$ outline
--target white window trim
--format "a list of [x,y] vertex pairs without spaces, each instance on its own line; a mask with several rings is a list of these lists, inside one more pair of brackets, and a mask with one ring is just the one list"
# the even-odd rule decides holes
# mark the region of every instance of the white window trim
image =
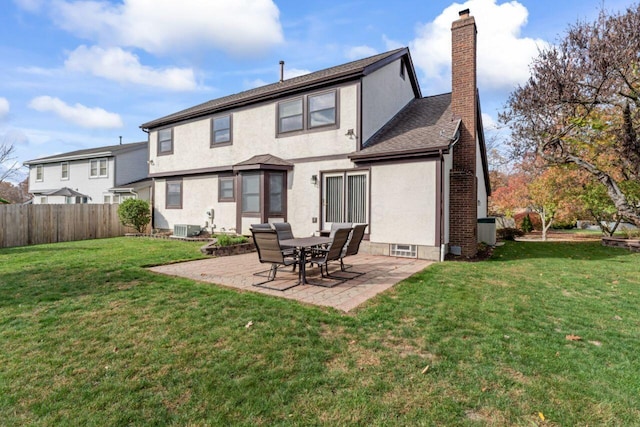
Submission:
[[[70,169],[69,162],[61,162],[60,167],[61,165],[61,180],[66,181],[68,181],[70,178]],[[66,166],[67,175],[65,178],[63,174],[64,166],[65,164]]]
[[[99,159],[91,159],[89,163],[89,179],[107,178],[108,176],[109,163],[107,158],[101,158]],[[105,170],[105,174],[103,175],[100,174],[100,163],[101,161],[105,161],[106,165]],[[94,162],[97,164],[96,169],[97,173],[96,175],[92,175],[92,171]]]

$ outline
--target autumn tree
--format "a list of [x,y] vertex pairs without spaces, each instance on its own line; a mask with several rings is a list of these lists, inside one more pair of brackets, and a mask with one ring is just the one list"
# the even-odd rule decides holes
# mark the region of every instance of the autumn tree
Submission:
[[591,23],[577,23],[569,28],[564,38],[556,46],[541,52],[531,65],[531,76],[527,83],[517,88],[509,97],[506,110],[499,119],[511,128],[514,153],[522,156],[534,153],[552,165],[572,164],[587,172],[603,185],[618,214],[640,227],[640,205],[633,192],[640,180],[640,30],[640,6],[633,6],[624,13],[612,15],[602,11],[596,21]]

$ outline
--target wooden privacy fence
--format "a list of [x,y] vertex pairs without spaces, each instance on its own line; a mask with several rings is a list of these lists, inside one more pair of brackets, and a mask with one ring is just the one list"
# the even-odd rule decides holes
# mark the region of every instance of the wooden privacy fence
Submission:
[[119,205],[101,204],[44,204],[42,205],[0,205],[0,248],[40,244],[121,236],[133,230],[120,224],[117,210]]

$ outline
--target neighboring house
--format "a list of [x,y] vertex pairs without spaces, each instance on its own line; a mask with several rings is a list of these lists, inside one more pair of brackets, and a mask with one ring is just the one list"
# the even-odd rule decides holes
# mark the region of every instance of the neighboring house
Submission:
[[80,150],[32,160],[23,163],[29,167],[29,191],[33,196],[33,204],[118,203],[127,198],[139,198],[150,201],[151,180],[147,179],[148,167],[148,141],[124,144]]
[[487,215],[487,198],[490,191],[482,123],[476,85],[476,26],[467,9],[453,25],[453,93],[422,97],[409,50],[404,48],[210,101],[141,125],[149,134],[149,176],[154,179],[154,228],[166,229],[185,224],[210,227],[212,231],[233,231],[248,235],[251,223],[289,221],[298,237],[329,229],[333,222],[369,223],[362,250],[369,253],[439,259],[448,251],[472,257],[477,251],[477,219]]

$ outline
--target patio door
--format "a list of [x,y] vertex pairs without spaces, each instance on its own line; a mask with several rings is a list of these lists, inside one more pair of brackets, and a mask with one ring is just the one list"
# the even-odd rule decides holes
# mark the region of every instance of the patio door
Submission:
[[368,171],[344,171],[346,172],[328,173],[323,175],[322,205],[322,229],[327,230],[331,228],[332,223],[337,222],[368,223],[368,197],[369,193],[368,180],[369,175]]

